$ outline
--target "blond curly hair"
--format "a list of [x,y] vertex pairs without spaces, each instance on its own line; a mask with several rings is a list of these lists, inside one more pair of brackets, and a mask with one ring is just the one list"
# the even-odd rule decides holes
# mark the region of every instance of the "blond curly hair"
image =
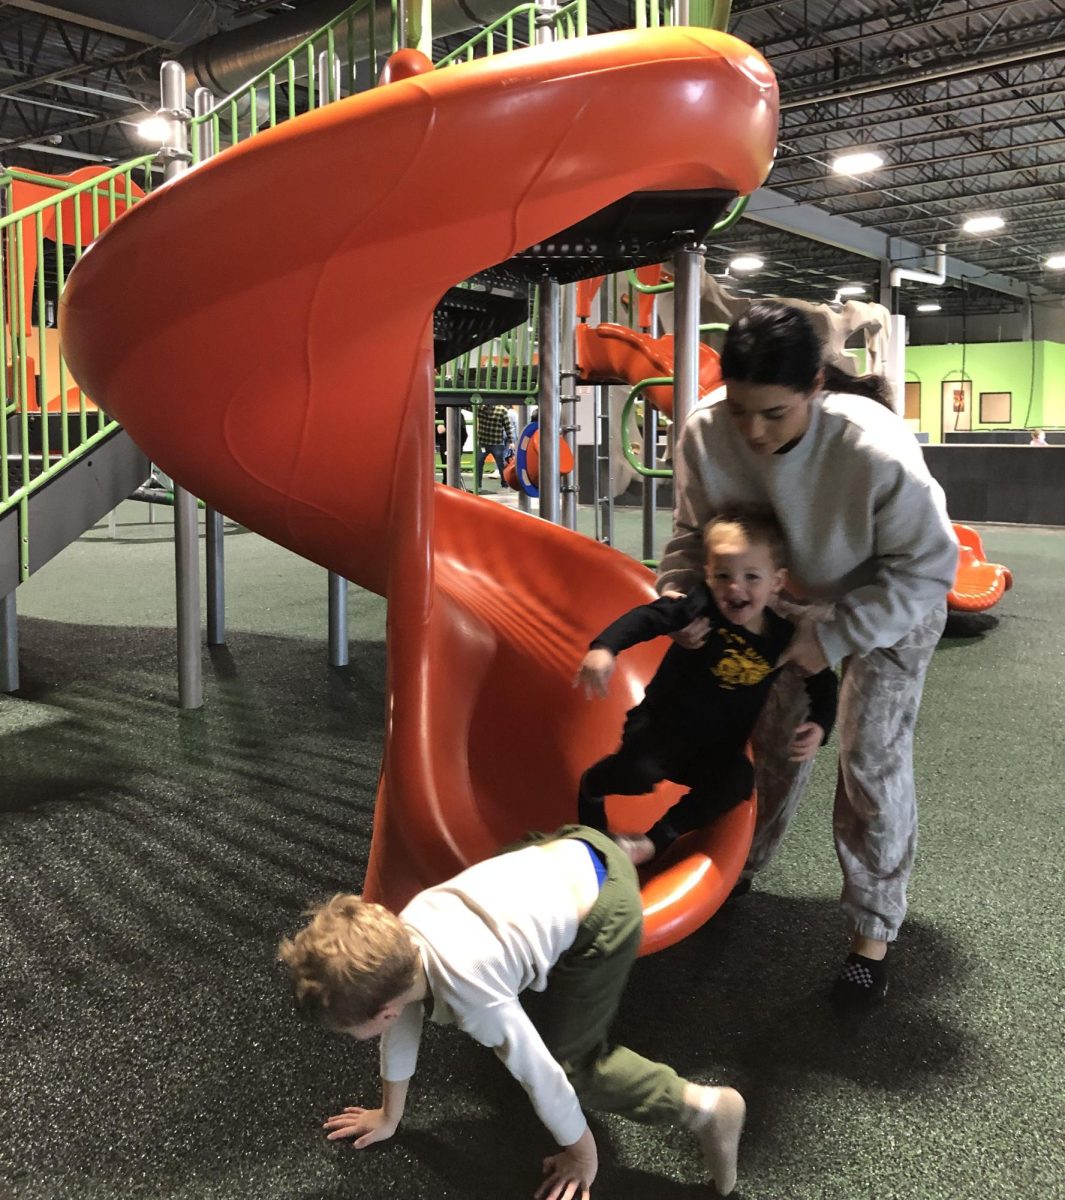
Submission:
[[387,1004],[412,988],[417,976],[418,951],[407,929],[397,916],[379,904],[365,901],[359,895],[342,893],[307,911],[311,921],[292,938],[283,939],[278,948],[278,958],[289,968],[296,1005],[306,1018],[335,1031],[371,1020]]
[[774,567],[778,569],[786,566],[786,545],[783,530],[772,511],[766,508],[751,506],[730,509],[711,518],[703,528],[703,545],[707,559],[724,545],[744,541],[753,546],[764,546],[769,550]]

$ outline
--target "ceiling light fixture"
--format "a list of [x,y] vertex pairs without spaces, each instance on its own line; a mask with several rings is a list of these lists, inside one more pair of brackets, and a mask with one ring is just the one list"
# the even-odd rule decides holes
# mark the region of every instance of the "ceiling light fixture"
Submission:
[[917,311],[923,313],[931,313],[941,311],[941,305],[933,302],[929,302],[927,303],[922,303],[917,305]]
[[168,139],[170,128],[170,123],[166,118],[159,115],[152,115],[141,120],[136,124],[137,133],[143,140],[160,144]]
[[880,154],[872,151],[853,151],[838,156],[832,160],[831,167],[834,172],[842,175],[855,176],[873,171],[884,165],[884,159]]
[[857,296],[865,294],[867,289],[864,285],[858,284],[850,284],[839,288],[837,292],[837,296],[846,297]]
[[747,272],[761,270],[765,265],[764,261],[756,255],[749,254],[737,256],[729,262],[729,267],[731,271]]
[[962,229],[968,233],[975,234],[991,232],[1002,228],[1005,223],[1003,218],[998,215],[987,215],[968,218],[963,224]]
[[1045,261],[1045,265],[1048,269],[1055,270],[1061,270],[1065,269],[1065,253],[1058,253],[1049,256]]

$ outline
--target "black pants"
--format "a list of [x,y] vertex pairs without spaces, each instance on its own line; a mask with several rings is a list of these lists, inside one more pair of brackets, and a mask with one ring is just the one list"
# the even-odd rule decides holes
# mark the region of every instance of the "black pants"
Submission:
[[646,720],[636,709],[628,717],[620,749],[590,767],[582,776],[578,804],[579,822],[606,831],[605,795],[643,795],[665,779],[686,786],[690,789],[647,833],[659,854],[680,835],[702,827],[749,796],[753,788],[754,772],[742,746],[729,746],[695,737],[685,739]]

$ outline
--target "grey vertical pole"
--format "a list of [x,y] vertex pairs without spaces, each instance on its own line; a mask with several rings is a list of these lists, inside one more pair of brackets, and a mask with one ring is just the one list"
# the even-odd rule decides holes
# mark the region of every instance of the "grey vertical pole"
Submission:
[[[224,645],[226,640],[225,622],[224,519],[222,513],[208,506],[205,511],[206,569],[206,621],[208,645]],[[212,156],[215,150],[211,123],[204,121],[196,129],[198,158],[201,162]],[[200,86],[193,92],[193,112],[196,117],[204,117],[213,105],[214,99],[209,89]]]
[[[655,523],[657,496],[657,478],[646,475],[643,479],[643,559],[648,560],[655,558]],[[644,391],[644,410],[642,464],[648,468],[656,468],[657,426],[657,412]]]
[[562,287],[560,327],[560,371],[561,429],[562,435],[573,457],[574,467],[563,479],[561,491],[561,524],[569,529],[576,531],[578,488],[577,445],[577,376],[575,355],[576,291],[573,283]]
[[[527,403],[523,402],[518,405],[519,435],[519,440],[522,433],[529,422],[529,415],[530,409]],[[531,497],[519,488],[518,499],[518,507],[520,511],[528,513],[531,512]]]
[[704,264],[705,246],[689,241],[678,248],[674,255],[675,290],[674,431],[674,454],[686,419],[698,401],[698,364],[700,283]]
[[0,658],[0,691],[7,693],[16,691],[19,686],[17,610],[16,603],[16,591],[12,590],[0,600]]
[[[200,639],[200,572],[198,554],[198,514],[196,498],[174,481],[175,563],[176,567],[179,705],[183,708],[199,708],[203,702],[202,667]],[[168,182],[188,170],[187,124],[188,114],[185,104],[185,71],[180,63],[168,59],[162,63],[160,70],[161,114],[168,122],[168,136],[160,151],[165,160],[164,179]]]
[[461,458],[463,446],[461,412],[457,405],[449,405],[446,409],[445,421],[446,429],[446,451],[445,460],[447,485],[456,488],[462,488],[461,467]]
[[329,663],[333,666],[347,666],[349,661],[349,653],[347,623],[347,580],[337,573],[328,572],[328,615]]
[[[348,582],[342,575],[329,571],[328,576],[328,653],[330,666],[346,666],[349,661],[349,653],[347,629],[347,608]],[[324,107],[335,99],[339,99],[341,80],[339,59],[327,51],[321,51],[317,58],[317,102],[319,107]]]
[[596,525],[597,539],[608,545],[614,545],[614,494],[615,488],[610,385],[602,384],[596,387],[596,502],[597,518]]
[[686,26],[690,25],[690,0],[675,0],[674,5],[674,21],[677,26]]
[[539,381],[538,395],[539,409],[539,516],[558,524],[560,505],[559,443],[560,429],[560,387],[559,364],[560,336],[560,285],[556,279],[545,277],[540,282]]

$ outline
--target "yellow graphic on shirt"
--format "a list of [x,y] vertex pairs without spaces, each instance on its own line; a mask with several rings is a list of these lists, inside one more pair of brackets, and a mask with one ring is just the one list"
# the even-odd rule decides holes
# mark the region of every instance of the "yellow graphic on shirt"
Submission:
[[727,689],[758,684],[772,669],[769,663],[740,637],[722,629],[721,634],[726,646],[720,659],[712,669],[712,673],[720,680],[722,687]]

